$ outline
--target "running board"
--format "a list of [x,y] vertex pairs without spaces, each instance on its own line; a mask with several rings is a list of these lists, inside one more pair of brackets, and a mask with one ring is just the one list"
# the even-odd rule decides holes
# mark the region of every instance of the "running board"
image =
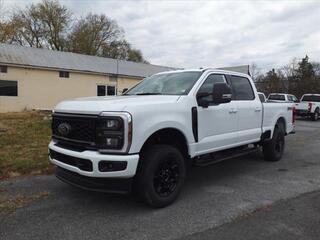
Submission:
[[249,148],[238,150],[227,150],[215,153],[209,154],[207,154],[203,156],[201,156],[195,159],[194,164],[196,166],[202,167],[207,166],[214,164],[230,159],[235,158],[260,151],[259,150],[258,146],[253,148]]

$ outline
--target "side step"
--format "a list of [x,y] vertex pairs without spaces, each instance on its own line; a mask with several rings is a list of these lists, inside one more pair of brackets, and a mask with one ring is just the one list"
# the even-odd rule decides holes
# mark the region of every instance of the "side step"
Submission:
[[200,157],[195,158],[194,163],[195,167],[196,166],[202,167],[210,165],[226,160],[239,157],[245,155],[259,151],[259,147],[246,147],[248,148],[238,149],[240,148],[226,150],[200,156]]

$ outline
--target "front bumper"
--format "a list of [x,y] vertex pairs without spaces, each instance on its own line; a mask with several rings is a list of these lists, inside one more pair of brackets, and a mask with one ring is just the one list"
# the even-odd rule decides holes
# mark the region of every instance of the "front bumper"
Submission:
[[[52,140],[49,145],[49,153],[50,150],[55,152],[72,158],[85,160],[90,163],[91,167],[89,170],[85,170],[81,169],[77,165],[73,164],[68,164],[65,162],[60,161],[49,154],[49,160],[54,164],[62,168],[81,175],[89,177],[106,178],[131,178],[135,175],[139,159],[139,154],[127,155],[118,155],[102,154],[96,151],[87,150],[80,152],[67,149],[57,146]],[[99,170],[99,161],[126,162],[126,167],[124,170],[103,172]]]
[[103,192],[112,193],[119,193],[123,194],[130,193],[132,188],[132,184],[133,178],[103,178],[89,177],[83,176],[79,174],[59,167],[57,167],[56,172],[56,177],[62,181],[76,187],[91,191]]

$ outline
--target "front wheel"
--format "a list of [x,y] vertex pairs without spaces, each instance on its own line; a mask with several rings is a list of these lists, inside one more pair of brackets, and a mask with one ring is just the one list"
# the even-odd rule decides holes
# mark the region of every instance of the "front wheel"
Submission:
[[155,145],[142,154],[141,165],[139,168],[137,177],[138,179],[136,187],[140,196],[144,202],[153,207],[164,207],[172,203],[177,197],[184,183],[186,172],[186,166],[184,157],[179,150],[174,147],[167,145]]
[[263,151],[264,157],[266,161],[279,161],[282,157],[284,151],[285,145],[285,135],[284,131],[282,127],[276,126],[274,131],[273,136],[271,140],[264,143],[263,146]]

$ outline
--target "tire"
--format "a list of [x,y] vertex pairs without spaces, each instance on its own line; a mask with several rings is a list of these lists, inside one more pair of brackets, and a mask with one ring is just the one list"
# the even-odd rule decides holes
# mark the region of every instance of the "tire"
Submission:
[[164,207],[170,205],[178,196],[184,183],[186,175],[186,165],[184,157],[179,150],[174,147],[167,145],[155,145],[142,154],[141,164],[138,169],[136,185],[135,187],[140,197],[144,202],[153,207],[158,208]]
[[270,161],[272,162],[279,161],[282,157],[284,151],[285,145],[285,134],[283,128],[277,125],[275,128],[273,136],[271,140],[264,143],[263,146],[263,151],[264,157],[266,161]]
[[317,121],[319,118],[319,109],[317,108],[313,114],[312,113],[311,118],[313,121]]

